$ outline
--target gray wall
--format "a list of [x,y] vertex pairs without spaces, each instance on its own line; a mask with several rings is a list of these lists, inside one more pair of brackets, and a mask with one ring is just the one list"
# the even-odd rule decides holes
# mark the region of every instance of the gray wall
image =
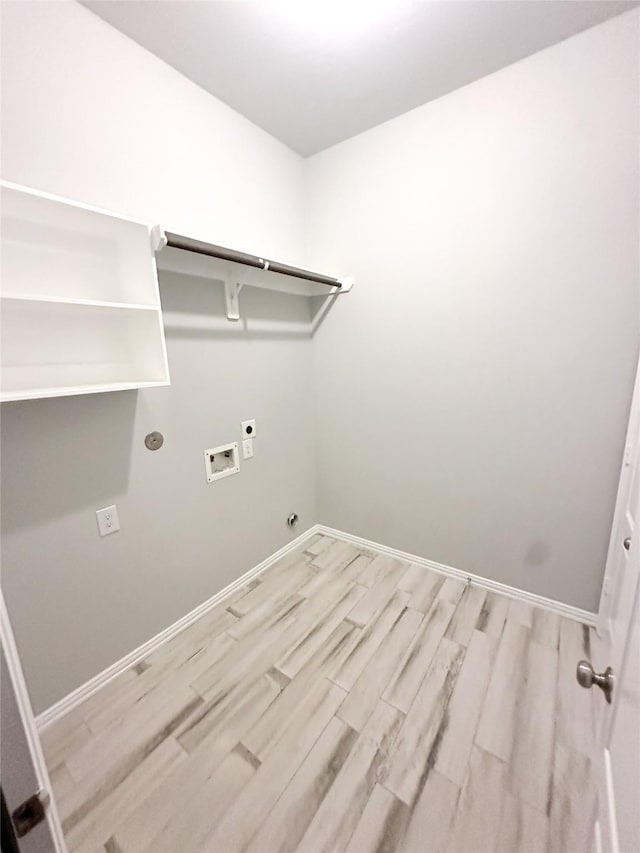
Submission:
[[308,162],[306,205],[310,260],[355,273],[357,286],[327,318],[314,339],[320,522],[483,576],[588,609],[597,609],[638,350],[638,102],[638,12],[634,10],[318,155]]
[[[248,288],[241,293],[243,320],[235,325],[225,320],[222,287],[199,278],[162,273],[161,289],[172,383],[168,388],[2,404],[2,584],[35,711],[39,712],[198,605],[316,521],[311,388],[310,306],[307,299]],[[3,4],[3,177],[152,221],[216,241],[301,262],[299,222],[301,159],[118,33],[80,5]],[[240,420],[256,417],[255,458],[242,464],[239,475],[207,485],[202,450],[240,438]],[[94,511],[113,502],[118,508],[122,531],[100,539]],[[154,454],[144,448],[144,435],[155,428],[165,433],[165,446]],[[295,535],[286,526],[286,516],[294,509],[302,519]]]
[[[231,327],[224,314],[221,288],[201,280],[163,274],[161,288],[172,382],[169,388],[3,404],[2,411],[2,582],[34,706],[38,712],[178,619],[294,537],[284,523],[290,511],[298,511],[301,521],[297,534],[315,522],[313,430],[309,382],[311,372],[308,303],[303,299],[247,288],[242,291],[242,311],[254,330]],[[240,474],[210,485],[206,483],[202,449],[240,439],[240,420],[256,417],[255,458],[241,463]],[[94,510],[115,502],[122,530],[111,536],[99,539]],[[144,436],[155,428],[164,433],[165,445],[153,454],[144,447]]]
[[[2,177],[251,251],[357,274],[357,288],[336,301],[311,341],[309,304],[302,298],[246,289],[240,295],[245,321],[235,326],[224,320],[221,288],[197,278],[163,274],[161,286],[172,380],[171,388],[7,404],[2,407],[2,582],[35,711],[43,709],[180,617],[290,539],[283,519],[295,508],[305,528],[316,521],[316,482],[322,522],[579,606],[595,608],[601,578],[638,340],[637,14],[623,16],[305,162],[75,3],[3,3]],[[207,486],[201,450],[239,437],[239,421],[257,417],[256,455],[236,477]],[[100,540],[93,510],[116,502],[123,530]],[[144,449],[143,437],[151,428],[163,431],[167,444],[156,454]],[[304,253],[302,210],[309,239]]]

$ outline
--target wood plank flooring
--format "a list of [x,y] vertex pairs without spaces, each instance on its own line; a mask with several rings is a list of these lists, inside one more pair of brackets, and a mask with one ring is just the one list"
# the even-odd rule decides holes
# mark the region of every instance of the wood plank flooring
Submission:
[[575,683],[575,663],[589,654],[589,627],[429,570],[317,535],[43,732],[43,745],[70,853],[215,853],[296,851],[317,852],[494,853],[584,853],[591,850],[596,797],[591,766],[594,703]]

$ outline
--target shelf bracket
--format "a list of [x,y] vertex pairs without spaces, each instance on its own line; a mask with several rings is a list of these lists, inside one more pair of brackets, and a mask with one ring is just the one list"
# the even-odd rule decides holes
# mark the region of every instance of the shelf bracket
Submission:
[[337,294],[343,294],[349,292],[353,288],[355,280],[353,276],[347,276],[339,279],[341,285],[340,289],[336,289],[334,292]]
[[153,225],[150,230],[150,239],[153,253],[156,253],[162,250],[167,244],[168,240],[163,230],[160,225]]
[[243,286],[243,284],[227,279],[224,282],[226,309],[227,319],[233,321],[238,321],[240,318],[239,307],[239,294]]

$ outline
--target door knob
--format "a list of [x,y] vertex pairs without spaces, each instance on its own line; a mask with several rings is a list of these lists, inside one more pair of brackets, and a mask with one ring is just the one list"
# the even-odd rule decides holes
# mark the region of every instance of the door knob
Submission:
[[631,537],[628,537],[624,539],[623,543],[623,547],[628,551],[630,550],[631,542]]
[[576,675],[578,683],[585,688],[590,688],[594,683],[604,692],[606,701],[611,705],[615,678],[611,667],[607,667],[604,673],[599,674],[595,672],[591,663],[587,661],[583,660],[578,663]]

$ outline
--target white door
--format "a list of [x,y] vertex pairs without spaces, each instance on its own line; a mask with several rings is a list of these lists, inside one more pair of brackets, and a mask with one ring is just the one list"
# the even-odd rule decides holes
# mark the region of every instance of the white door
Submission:
[[599,832],[602,849],[608,853],[638,853],[640,849],[640,819],[638,815],[640,784],[640,423],[640,366],[634,394],[613,524],[600,612],[600,630],[606,641],[604,664],[613,668],[614,686],[611,705],[607,705],[603,695],[600,707],[602,751],[599,773]]
[[[2,794],[6,804],[8,816],[14,827],[15,841],[19,853],[67,853],[54,802],[50,799],[51,787],[38,736],[32,711],[4,601],[0,594],[1,684],[1,776]],[[37,813],[37,802],[22,810],[22,820],[13,813],[39,791],[39,801],[44,804],[44,818],[29,831],[19,837],[21,831],[27,828],[29,814]],[[13,848],[3,832],[2,850]]]

